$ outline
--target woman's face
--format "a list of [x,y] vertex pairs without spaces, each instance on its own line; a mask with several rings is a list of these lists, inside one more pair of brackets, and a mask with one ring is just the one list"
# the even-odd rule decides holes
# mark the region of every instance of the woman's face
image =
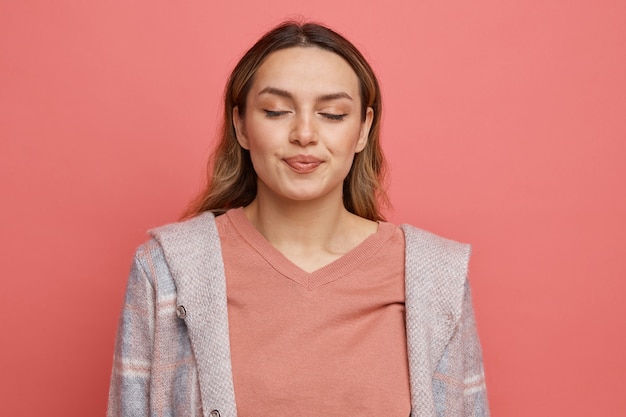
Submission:
[[335,53],[315,47],[294,47],[277,51],[269,55],[257,71],[247,98],[247,109],[244,117],[240,117],[236,107],[233,115],[237,138],[241,146],[249,151],[253,165],[258,177],[257,198],[275,198],[281,200],[304,201],[320,199],[342,199],[342,184],[351,167],[354,155],[365,148],[374,110],[367,108],[365,120],[361,119],[361,104],[358,79],[356,74],[345,60]]

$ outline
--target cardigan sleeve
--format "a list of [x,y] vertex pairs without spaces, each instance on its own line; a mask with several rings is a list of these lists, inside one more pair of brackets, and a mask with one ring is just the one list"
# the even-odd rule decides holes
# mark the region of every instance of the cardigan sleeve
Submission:
[[149,416],[149,397],[155,314],[155,291],[141,260],[145,247],[140,247],[137,251],[131,270],[127,285],[124,302],[118,328],[109,393],[107,416],[112,417],[127,416],[140,417]]
[[[474,315],[470,286],[466,279],[464,287],[464,294],[460,319],[456,328],[437,366],[433,380],[433,387],[435,402],[440,408],[436,410],[436,416],[475,417],[489,417],[489,411],[486,390],[481,348],[478,337]],[[462,399],[459,401],[453,401],[454,405],[450,403],[450,398]]]

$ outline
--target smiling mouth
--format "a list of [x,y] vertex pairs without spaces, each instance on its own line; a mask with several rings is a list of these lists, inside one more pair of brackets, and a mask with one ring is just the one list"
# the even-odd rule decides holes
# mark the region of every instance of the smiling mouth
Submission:
[[312,172],[323,162],[315,157],[304,155],[300,155],[295,157],[285,158],[282,160],[288,165],[290,169],[297,173],[302,174],[307,174]]

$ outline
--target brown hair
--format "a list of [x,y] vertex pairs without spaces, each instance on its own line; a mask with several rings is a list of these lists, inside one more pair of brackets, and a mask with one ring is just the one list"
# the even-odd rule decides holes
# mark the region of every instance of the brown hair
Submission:
[[184,217],[190,217],[209,210],[219,215],[229,209],[249,205],[256,196],[257,178],[248,151],[242,148],[237,141],[233,121],[233,108],[238,107],[239,114],[243,117],[246,111],[246,99],[255,74],[267,56],[275,51],[292,47],[317,47],[336,53],[347,61],[358,77],[363,121],[368,107],[373,109],[373,119],[366,148],[356,154],[350,171],[344,181],[343,190],[343,203],[347,210],[362,217],[376,221],[384,219],[380,210],[380,204],[389,204],[383,187],[386,165],[380,142],[381,98],[379,84],[372,69],[359,51],[345,38],[328,28],[318,24],[287,21],[269,31],[252,46],[241,59],[232,72],[225,89],[223,123],[220,140],[209,161],[207,186],[191,204]]

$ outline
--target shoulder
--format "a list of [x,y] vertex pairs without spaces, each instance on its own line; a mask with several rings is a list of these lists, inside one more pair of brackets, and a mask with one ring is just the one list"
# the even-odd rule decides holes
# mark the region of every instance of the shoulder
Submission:
[[420,269],[429,268],[433,268],[442,272],[440,275],[454,276],[465,278],[472,247],[468,243],[463,243],[442,237],[430,232],[408,225],[404,224],[400,226],[404,234],[405,240],[405,248],[406,264],[407,268],[416,268]]
[[450,313],[456,319],[460,314],[461,306],[465,291],[471,247],[467,244],[448,239],[410,225],[401,225],[405,238],[405,273],[407,302],[424,306],[437,306],[437,315],[446,316]]
[[190,219],[183,221],[169,224],[150,230],[150,234],[162,248],[165,255],[168,260],[174,257],[189,257],[193,258],[199,250],[206,250],[219,249],[219,236],[216,228],[215,217],[212,212],[205,212]]
[[139,246],[136,251],[135,258],[140,261],[156,257],[163,256],[164,247],[170,248],[180,246],[190,246],[189,241],[193,242],[202,239],[211,239],[216,236],[215,223],[215,216],[208,211],[190,219],[178,222],[168,224],[151,229],[148,232],[151,238]]
[[[205,212],[190,219],[183,221],[169,224],[149,230],[149,233],[160,247],[161,247],[167,258],[174,256],[194,256],[194,252],[202,248],[219,249],[219,238],[215,223],[215,216],[210,212]],[[216,244],[218,248],[213,248]]]
[[179,292],[193,293],[195,288],[200,288],[201,283],[207,281],[207,274],[213,276],[211,282],[219,282],[223,277],[223,264],[220,239],[215,220],[215,216],[210,212],[205,212],[188,220],[163,226],[150,230],[154,243],[158,246],[169,274],[173,280]]
[[169,277],[172,263],[179,263],[178,259],[185,263],[198,257],[200,251],[218,245],[219,250],[219,238],[215,229],[215,218],[212,213],[207,212],[187,220],[165,225],[149,230],[151,238],[136,248],[134,260],[135,268],[147,277],[153,285],[162,277]]
[[186,220],[165,225],[152,229],[148,232],[161,244],[163,239],[170,240],[179,240],[198,239],[212,233],[215,229],[215,216],[210,212],[205,212],[192,218]]
[[462,260],[468,260],[471,252],[471,247],[469,244],[456,241],[439,236],[431,232],[407,224],[403,224],[399,226],[403,231],[405,238],[407,252],[423,257],[430,256],[430,260],[435,262],[438,260],[445,261],[457,259]]

